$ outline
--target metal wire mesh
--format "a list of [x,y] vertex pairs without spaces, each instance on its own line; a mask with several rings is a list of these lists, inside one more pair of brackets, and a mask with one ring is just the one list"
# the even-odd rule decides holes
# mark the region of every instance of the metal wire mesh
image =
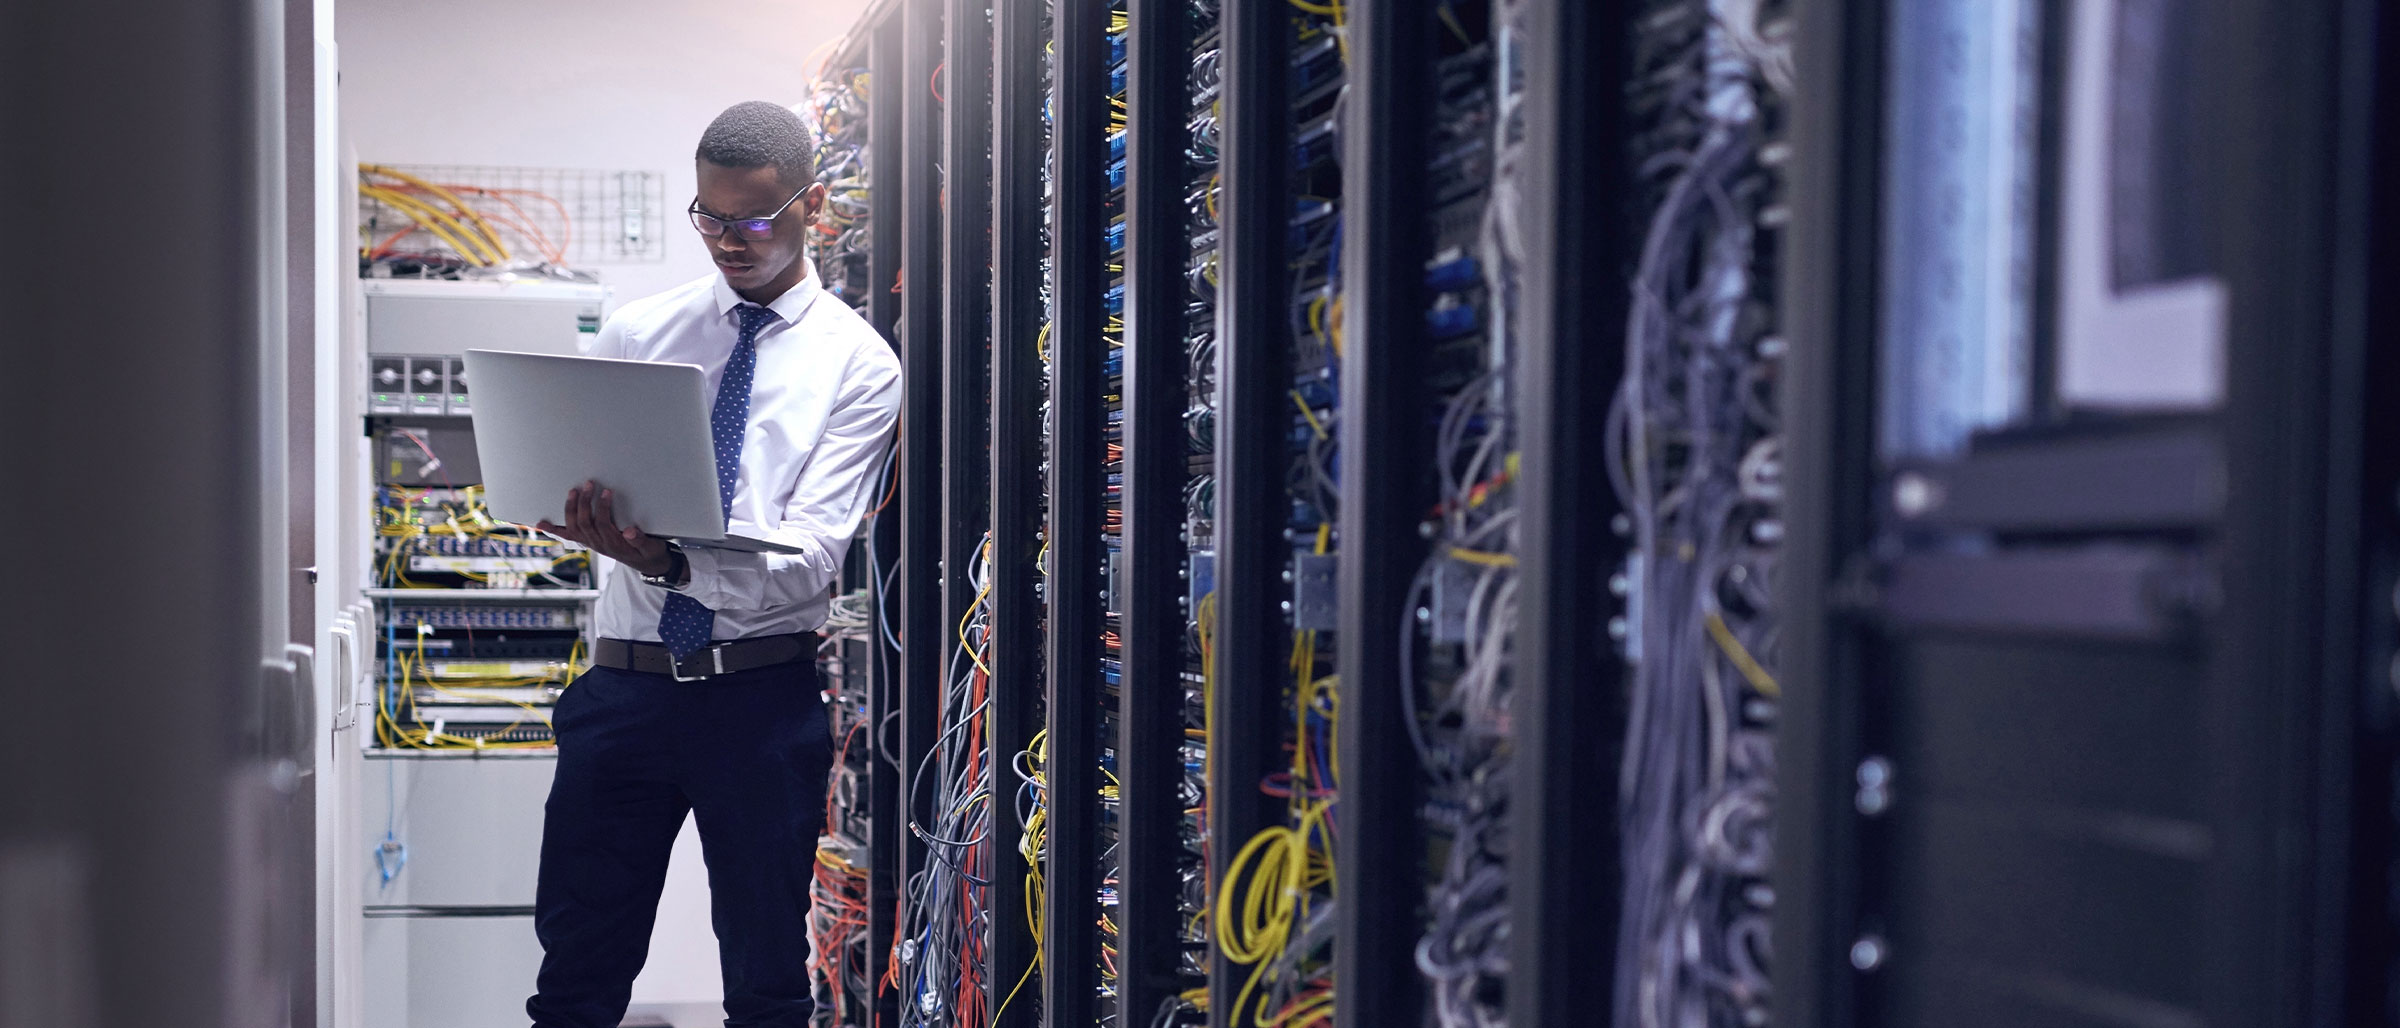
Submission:
[[[384,166],[448,189],[476,211],[501,235],[513,258],[548,261],[569,266],[664,262],[664,173],[657,171],[482,166],[393,164]],[[420,227],[401,209],[363,193],[358,201],[361,244],[369,254],[455,252],[441,237]]]

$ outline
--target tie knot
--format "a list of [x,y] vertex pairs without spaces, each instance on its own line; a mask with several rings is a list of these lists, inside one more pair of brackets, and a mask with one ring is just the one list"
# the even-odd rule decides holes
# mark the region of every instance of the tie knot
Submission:
[[773,317],[773,312],[768,308],[751,304],[742,304],[735,309],[740,319],[740,331],[743,338],[747,339],[755,337],[768,320]]

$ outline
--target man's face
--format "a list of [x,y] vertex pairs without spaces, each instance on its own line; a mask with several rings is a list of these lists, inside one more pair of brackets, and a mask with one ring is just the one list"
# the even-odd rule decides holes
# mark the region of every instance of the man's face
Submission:
[[[777,295],[800,281],[806,268],[801,259],[809,231],[824,203],[825,187],[814,183],[774,220],[770,239],[750,240],[731,227],[715,238],[703,238],[712,259],[729,284],[738,293],[762,292]],[[774,167],[728,168],[703,160],[697,162],[698,206],[702,212],[726,220],[763,218],[784,205],[800,188],[785,183]]]

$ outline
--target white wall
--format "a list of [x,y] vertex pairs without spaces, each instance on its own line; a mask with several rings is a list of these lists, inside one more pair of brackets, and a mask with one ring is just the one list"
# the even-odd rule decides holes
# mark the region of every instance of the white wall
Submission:
[[[804,95],[804,60],[821,44],[844,34],[867,4],[861,0],[339,0],[336,20],[343,129],[361,160],[392,163],[506,165],[661,171],[669,210],[679,212],[695,192],[692,150],[706,124],[727,105],[752,98],[792,104]],[[648,966],[634,988],[636,1003],[718,1001],[721,987],[697,837],[688,823],[678,842]],[[686,282],[711,270],[697,236],[675,212],[667,218],[665,262],[598,266],[618,303]]]
[[422,164],[478,164],[662,171],[666,177],[666,261],[599,266],[618,303],[697,278],[711,270],[697,236],[680,219],[695,190],[692,152],[706,123],[731,103],[754,99],[795,104],[804,94],[804,60],[821,44],[844,34],[867,5],[860,0],[340,0],[336,30],[342,65],[342,118],[362,161]]

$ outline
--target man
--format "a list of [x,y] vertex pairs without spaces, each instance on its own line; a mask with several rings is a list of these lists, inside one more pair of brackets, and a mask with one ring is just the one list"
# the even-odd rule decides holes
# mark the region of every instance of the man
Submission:
[[606,482],[569,490],[564,524],[538,526],[604,556],[594,666],[561,695],[554,717],[559,753],[540,857],[535,927],[546,954],[528,1011],[538,1028],[616,1028],[643,965],[673,842],[688,811],[696,819],[710,880],[729,1026],[804,1027],[812,1011],[805,916],[832,755],[814,662],[816,635],[898,413],[901,368],[884,341],[842,303],[826,297],[803,251],[827,192],[815,179],[810,132],[790,110],[765,102],[731,106],[708,127],[697,150],[698,192],[689,212],[717,267],[717,274],[623,306],[599,333],[592,356],[700,364],[712,381],[716,470],[730,531],[799,546],[796,556],[681,547],[615,522]]

